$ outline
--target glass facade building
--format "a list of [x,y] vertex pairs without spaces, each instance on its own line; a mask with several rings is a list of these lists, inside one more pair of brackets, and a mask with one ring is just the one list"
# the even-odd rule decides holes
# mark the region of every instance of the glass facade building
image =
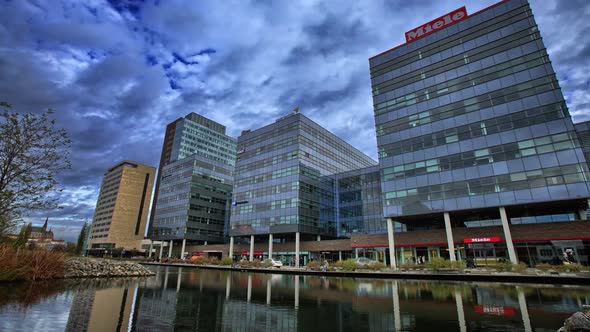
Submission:
[[284,239],[299,233],[304,237],[324,236],[332,238],[336,237],[338,232],[335,213],[334,182],[334,174],[377,165],[376,162],[336,136],[301,114],[295,113],[284,117],[272,124],[253,131],[246,131],[238,138],[237,159],[234,185],[230,235],[235,236],[276,234],[275,240]]
[[[191,113],[168,125],[164,142],[161,165],[158,176],[157,195],[154,201],[150,238],[154,240],[183,240],[183,247],[187,241],[192,244],[224,243],[229,217],[229,206],[231,199],[236,150],[236,139],[226,135],[224,126],[195,113]],[[175,251],[173,246],[169,246],[169,256]],[[184,249],[179,249],[183,252],[179,255],[184,255]]]
[[[370,58],[370,66],[385,217],[404,224],[406,230],[447,229],[448,251],[442,254],[454,258],[454,250],[463,244],[463,239],[453,239],[451,228],[468,227],[504,226],[503,242],[510,248],[509,225],[577,220],[581,218],[579,211],[586,208],[590,191],[588,185],[588,167],[557,80],[527,0],[508,0],[471,15],[437,31]],[[505,257],[516,258],[508,252]]]

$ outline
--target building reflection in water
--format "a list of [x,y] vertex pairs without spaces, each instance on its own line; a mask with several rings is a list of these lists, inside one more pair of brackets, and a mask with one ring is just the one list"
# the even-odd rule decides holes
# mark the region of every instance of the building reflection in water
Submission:
[[262,274],[250,274],[243,272],[164,268],[159,268],[156,276],[141,282],[122,284],[118,287],[81,290],[76,293],[70,312],[68,331],[120,331],[124,330],[147,331],[176,330],[199,331],[374,331],[479,331],[508,330],[521,331],[556,330],[571,313],[579,310],[581,305],[590,303],[590,288],[576,287],[570,288],[546,286],[531,287],[500,284],[481,284],[413,281],[381,280]]

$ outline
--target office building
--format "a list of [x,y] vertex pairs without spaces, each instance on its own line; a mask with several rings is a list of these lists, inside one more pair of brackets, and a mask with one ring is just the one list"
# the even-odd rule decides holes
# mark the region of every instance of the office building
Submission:
[[[176,120],[167,126],[161,157],[156,197],[152,206],[153,215],[149,232],[151,240],[168,241],[167,256],[185,256],[185,244],[206,244],[223,243],[227,225],[229,221],[229,210],[236,150],[236,139],[225,134],[226,128],[222,125],[195,113],[191,113],[184,117]],[[174,247],[174,240],[179,244]]]
[[105,251],[117,248],[123,248],[129,250],[140,250],[146,227],[153,185],[156,169],[136,162],[125,160],[108,169],[104,175],[88,239],[87,252],[92,255],[101,254]]
[[[334,179],[329,175],[377,165],[375,161],[303,115],[296,111],[271,124],[253,131],[244,131],[238,139],[237,159],[233,193],[233,204],[231,216],[230,245],[230,252],[233,252],[234,237],[248,238],[252,249],[255,242],[263,241],[269,244],[265,257],[272,257],[272,242],[295,242],[295,250],[291,252],[276,253],[286,259],[293,259],[297,266],[300,261],[305,264],[306,256],[300,257],[298,247],[299,241],[333,238],[337,237],[337,230],[334,200]],[[253,260],[253,250],[249,250],[249,258]]]
[[526,0],[506,0],[471,15],[461,8],[407,32],[406,43],[371,58],[370,66],[385,217],[391,231],[393,222],[403,224],[402,234],[390,232],[387,240],[391,262],[415,261],[416,257],[461,259],[506,258],[513,262],[546,262],[565,253],[579,262],[588,263],[590,231],[584,219],[590,193],[588,186],[588,167],[557,80],[532,12]]

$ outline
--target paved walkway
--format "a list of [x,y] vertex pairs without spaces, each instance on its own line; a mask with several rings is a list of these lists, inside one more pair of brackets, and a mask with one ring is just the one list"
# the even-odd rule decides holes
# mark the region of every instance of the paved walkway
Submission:
[[406,271],[385,269],[381,271],[370,271],[366,270],[354,271],[317,271],[308,269],[304,267],[300,268],[291,267],[271,268],[256,268],[232,266],[210,265],[199,265],[188,263],[173,263],[139,262],[142,264],[151,265],[186,267],[222,270],[229,270],[247,272],[281,274],[315,275],[320,276],[365,278],[388,279],[442,280],[457,281],[478,281],[522,283],[549,284],[576,285],[590,285],[590,272],[568,273],[551,274],[547,272],[529,273],[505,272],[487,271],[478,269],[450,270],[437,272],[429,271]]

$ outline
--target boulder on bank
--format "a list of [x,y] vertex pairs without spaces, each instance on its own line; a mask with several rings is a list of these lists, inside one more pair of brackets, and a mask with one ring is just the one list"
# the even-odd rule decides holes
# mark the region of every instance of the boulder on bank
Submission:
[[559,329],[558,332],[582,332],[586,331],[590,332],[590,308],[586,307],[584,312],[577,312],[573,314],[573,315],[566,319],[564,326]]
[[135,276],[150,276],[155,274],[138,263],[133,262],[109,260],[110,259],[100,259],[78,257],[68,259],[65,263],[65,278],[94,277],[112,277]]

